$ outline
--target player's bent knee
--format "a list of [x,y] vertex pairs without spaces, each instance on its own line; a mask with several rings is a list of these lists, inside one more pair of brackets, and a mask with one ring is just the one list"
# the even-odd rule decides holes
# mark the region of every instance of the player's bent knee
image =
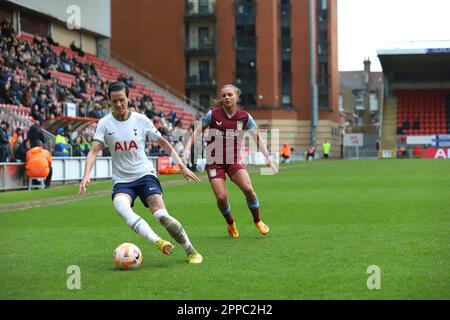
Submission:
[[119,196],[115,196],[113,201],[115,209],[119,214],[124,210],[125,210],[131,207],[131,204],[129,198],[125,195],[117,195]]
[[254,190],[251,185],[246,187],[242,190],[243,192],[247,198],[254,198],[256,196],[256,192],[255,194]]
[[223,194],[217,194],[216,197],[218,203],[226,204],[228,201],[228,197],[226,193],[221,193]]
[[113,202],[117,213],[124,219],[128,226],[131,226],[135,222],[137,218],[139,218],[133,211],[131,208],[131,205],[129,197],[125,195],[119,195],[114,198]]

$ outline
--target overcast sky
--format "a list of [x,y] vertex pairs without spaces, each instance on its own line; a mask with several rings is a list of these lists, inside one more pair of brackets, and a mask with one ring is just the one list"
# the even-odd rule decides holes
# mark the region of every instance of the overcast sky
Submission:
[[[450,39],[450,0],[338,0],[338,49],[339,71],[362,70],[364,57],[369,57],[372,62],[371,71],[382,71],[376,53],[377,49],[389,48],[393,47],[394,43],[401,42],[402,46],[408,46],[410,41],[427,41],[425,47],[449,47]],[[447,43],[441,41],[446,39]],[[439,40],[442,42],[433,42]]]

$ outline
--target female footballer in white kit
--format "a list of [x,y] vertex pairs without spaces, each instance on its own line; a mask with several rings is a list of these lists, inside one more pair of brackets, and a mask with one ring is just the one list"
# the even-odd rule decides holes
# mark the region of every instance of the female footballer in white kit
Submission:
[[104,145],[108,145],[112,159],[112,169],[113,187],[112,198],[116,211],[124,220],[131,229],[157,246],[159,250],[165,254],[171,253],[174,246],[169,242],[159,237],[143,219],[133,211],[134,201],[138,195],[143,204],[150,209],[154,217],[185,250],[188,262],[194,264],[202,263],[203,258],[193,246],[181,224],[167,212],[162,196],[163,192],[152,163],[147,159],[145,152],[145,143],[147,138],[158,142],[167,154],[171,155],[174,160],[181,168],[181,172],[188,181],[200,182],[199,178],[186,167],[170,144],[160,133],[146,116],[135,112],[131,112],[128,108],[128,88],[124,82],[112,82],[108,88],[109,101],[112,107],[112,112],[99,120],[90,152],[87,157],[84,172],[79,191],[81,195],[85,194],[90,181],[90,172],[95,163],[98,153]]

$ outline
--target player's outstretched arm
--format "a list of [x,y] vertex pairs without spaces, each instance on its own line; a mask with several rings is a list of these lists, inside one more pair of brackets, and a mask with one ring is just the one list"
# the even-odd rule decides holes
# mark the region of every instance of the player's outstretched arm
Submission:
[[97,141],[93,141],[91,148],[91,149],[88,154],[87,157],[85,165],[84,174],[82,180],[80,184],[79,193],[80,195],[84,195],[90,182],[90,173],[95,163],[97,155],[101,148],[101,144]]
[[207,128],[201,124],[197,126],[192,134],[189,138],[186,145],[185,146],[182,157],[183,162],[186,164],[189,162],[189,158],[191,150],[191,147],[194,143],[199,135]]
[[201,181],[200,180],[192,171],[188,169],[179,156],[172,146],[165,138],[161,137],[157,140],[158,143],[168,155],[170,155],[175,162],[180,168],[182,173],[185,177],[187,181],[193,181],[197,183]]

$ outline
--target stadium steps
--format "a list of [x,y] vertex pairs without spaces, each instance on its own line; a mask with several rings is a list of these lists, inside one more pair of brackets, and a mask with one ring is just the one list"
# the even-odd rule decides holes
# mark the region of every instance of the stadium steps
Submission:
[[397,116],[397,97],[387,97],[385,103],[383,113],[383,124],[381,144],[381,150],[395,149],[396,144]]

